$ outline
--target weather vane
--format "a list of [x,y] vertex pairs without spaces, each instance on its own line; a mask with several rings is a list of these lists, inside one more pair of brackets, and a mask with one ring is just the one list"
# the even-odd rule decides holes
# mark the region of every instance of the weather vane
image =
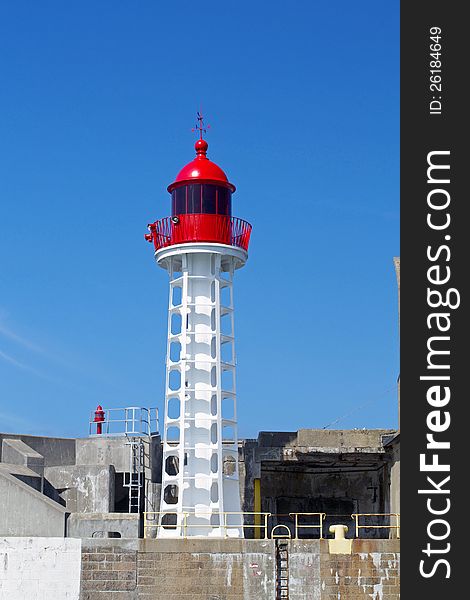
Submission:
[[207,129],[209,129],[210,125],[205,126],[204,123],[204,119],[202,114],[202,110],[197,112],[197,122],[196,127],[192,128],[192,132],[199,131],[200,137],[200,139],[203,139],[203,133],[207,133]]

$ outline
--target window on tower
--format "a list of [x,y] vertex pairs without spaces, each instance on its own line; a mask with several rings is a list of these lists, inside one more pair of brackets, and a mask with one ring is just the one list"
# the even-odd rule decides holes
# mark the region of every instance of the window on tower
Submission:
[[227,188],[219,187],[217,189],[217,213],[225,215],[231,215],[231,192]]
[[197,214],[201,212],[202,186],[197,184],[198,185],[193,185],[187,186],[187,213]]
[[231,191],[224,187],[211,184],[191,184],[193,185],[182,186],[177,188],[172,191],[172,216],[184,214],[210,214],[231,215]]
[[186,187],[181,187],[176,189],[172,193],[172,215],[185,214],[186,212]]
[[217,186],[203,185],[202,204],[202,213],[207,214],[216,214],[217,210],[216,211],[217,205],[216,203],[217,199]]

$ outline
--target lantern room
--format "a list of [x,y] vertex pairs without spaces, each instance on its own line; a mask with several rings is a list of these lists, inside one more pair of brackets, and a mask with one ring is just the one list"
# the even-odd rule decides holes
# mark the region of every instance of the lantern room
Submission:
[[164,247],[181,244],[198,242],[213,243],[235,246],[247,251],[251,232],[251,225],[241,219],[232,216],[232,195],[236,189],[219,166],[207,158],[208,143],[202,137],[195,142],[196,157],[179,172],[174,182],[167,187],[168,191],[171,195],[171,217],[167,217],[149,225],[150,233],[145,236],[147,240],[154,243],[156,251]]
[[205,139],[200,139],[195,143],[196,158],[184,167],[179,173],[175,181],[168,187],[172,200],[172,216],[188,214],[213,214],[231,216],[231,196],[236,187],[229,182],[223,170],[207,158],[208,145]]

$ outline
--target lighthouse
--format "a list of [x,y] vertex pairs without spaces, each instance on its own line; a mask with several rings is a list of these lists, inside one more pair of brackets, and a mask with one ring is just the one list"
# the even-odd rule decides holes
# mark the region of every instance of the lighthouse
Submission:
[[232,198],[235,188],[222,169],[207,157],[208,143],[202,136],[205,131],[202,116],[198,114],[199,139],[195,143],[196,157],[183,168],[168,188],[171,198],[171,215],[150,224],[146,239],[154,245],[156,263],[169,273],[169,295],[161,499],[157,532],[157,537],[243,537],[243,522],[240,504],[237,429],[233,282],[234,272],[247,262],[251,225],[232,215]]

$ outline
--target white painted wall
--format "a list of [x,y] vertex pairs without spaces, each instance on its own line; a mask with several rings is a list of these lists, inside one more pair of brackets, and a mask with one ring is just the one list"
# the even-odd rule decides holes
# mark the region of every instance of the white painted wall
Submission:
[[0,539],[0,600],[78,600],[80,591],[81,543],[81,539],[40,537],[32,538],[9,537]]

